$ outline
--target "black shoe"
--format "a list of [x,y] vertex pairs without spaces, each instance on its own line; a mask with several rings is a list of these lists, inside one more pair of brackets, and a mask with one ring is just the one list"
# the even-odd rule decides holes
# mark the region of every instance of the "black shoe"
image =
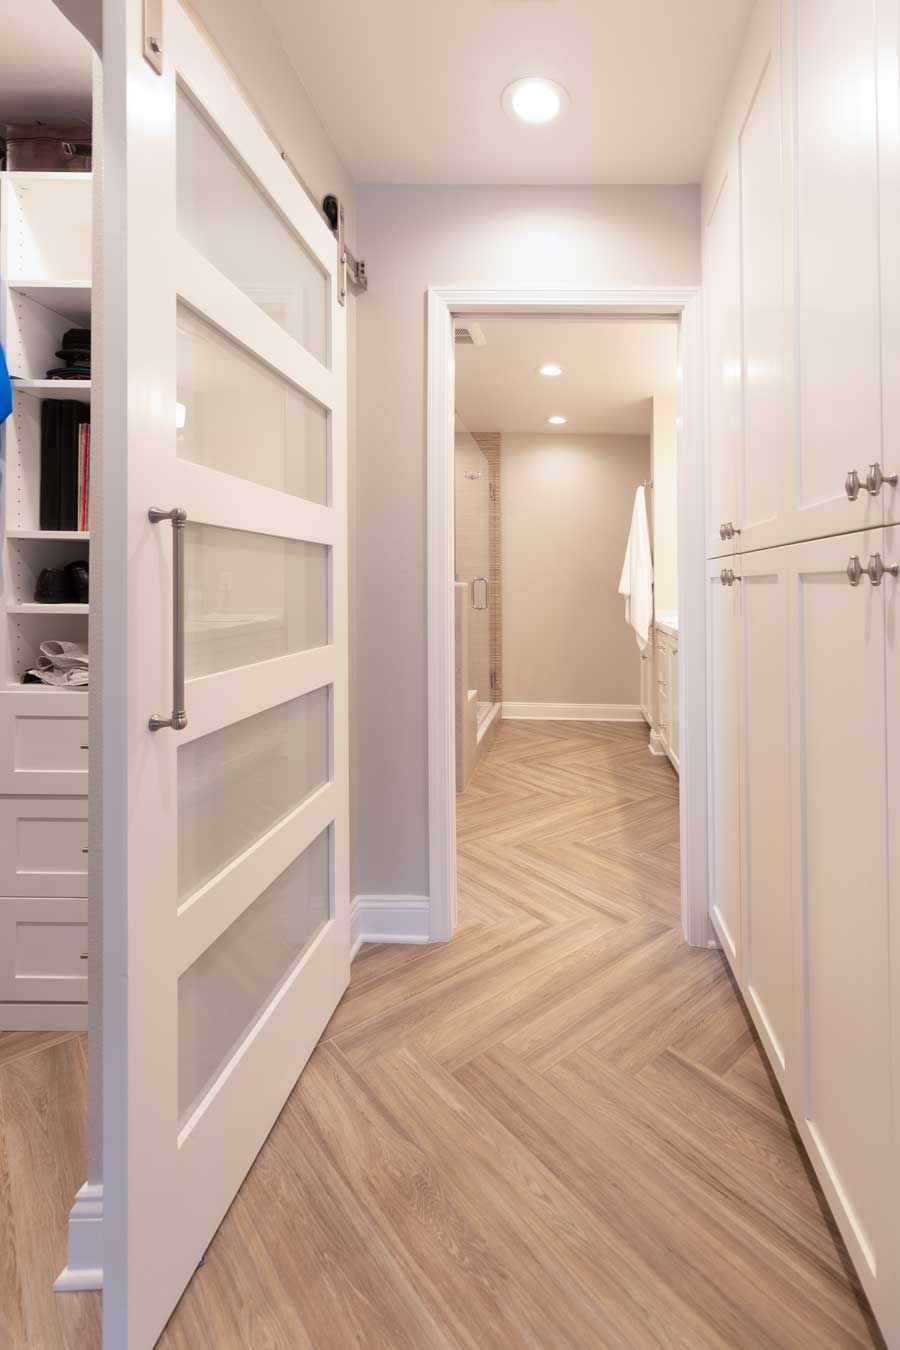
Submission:
[[87,604],[89,600],[89,568],[88,561],[71,561],[65,568],[65,573],[69,598],[77,603]]
[[40,572],[36,585],[34,598],[37,603],[58,604],[70,602],[71,594],[68,579],[62,568],[45,568]]

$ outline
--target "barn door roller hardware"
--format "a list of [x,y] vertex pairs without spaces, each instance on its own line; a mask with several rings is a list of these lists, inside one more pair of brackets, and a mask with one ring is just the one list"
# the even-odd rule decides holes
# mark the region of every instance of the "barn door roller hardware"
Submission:
[[343,203],[335,195],[329,194],[323,199],[322,208],[338,243],[338,297],[341,304],[346,302],[348,272],[351,284],[360,290],[366,290],[368,283],[365,261],[356,259],[346,246]]

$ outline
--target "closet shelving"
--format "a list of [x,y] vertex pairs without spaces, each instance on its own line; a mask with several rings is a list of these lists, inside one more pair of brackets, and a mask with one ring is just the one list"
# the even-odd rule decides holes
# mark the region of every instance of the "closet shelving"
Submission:
[[21,684],[24,673],[37,662],[41,642],[53,638],[87,643],[89,605],[73,603],[52,605],[34,602],[35,582],[43,568],[89,558],[89,531],[40,529],[40,431],[42,402],[65,398],[90,404],[91,381],[48,381],[45,372],[59,364],[56,354],[66,329],[91,326],[91,239],[92,187],[91,174],[0,172],[0,330],[13,386],[13,412],[4,426],[2,595],[0,613],[0,833],[11,856],[0,868],[0,1029],[64,1029],[85,1027],[87,990],[87,691]]

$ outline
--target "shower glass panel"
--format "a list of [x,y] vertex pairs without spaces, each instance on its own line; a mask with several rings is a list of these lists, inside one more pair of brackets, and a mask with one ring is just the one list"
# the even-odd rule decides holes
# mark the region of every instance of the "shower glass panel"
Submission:
[[492,478],[491,467],[485,453],[457,416],[455,444],[455,579],[466,586],[464,614],[466,619],[468,658],[468,690],[476,693],[479,723],[483,723],[498,695],[491,673],[496,669],[494,649],[499,632],[495,610],[498,599],[496,581],[496,559],[498,552],[494,538],[497,525],[492,513]]

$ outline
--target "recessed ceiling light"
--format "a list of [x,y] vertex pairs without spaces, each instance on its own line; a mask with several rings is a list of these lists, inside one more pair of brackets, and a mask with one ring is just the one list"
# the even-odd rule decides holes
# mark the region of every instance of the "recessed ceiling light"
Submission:
[[502,104],[507,113],[530,125],[544,125],[555,121],[564,110],[568,102],[568,95],[561,86],[550,80],[534,77],[527,77],[513,82],[503,91]]
[[539,374],[546,377],[559,377],[562,373],[562,367],[554,363],[549,363],[542,365],[539,369]]
[[567,418],[561,415],[554,415],[547,419],[549,424],[554,425],[562,425],[567,423]]

